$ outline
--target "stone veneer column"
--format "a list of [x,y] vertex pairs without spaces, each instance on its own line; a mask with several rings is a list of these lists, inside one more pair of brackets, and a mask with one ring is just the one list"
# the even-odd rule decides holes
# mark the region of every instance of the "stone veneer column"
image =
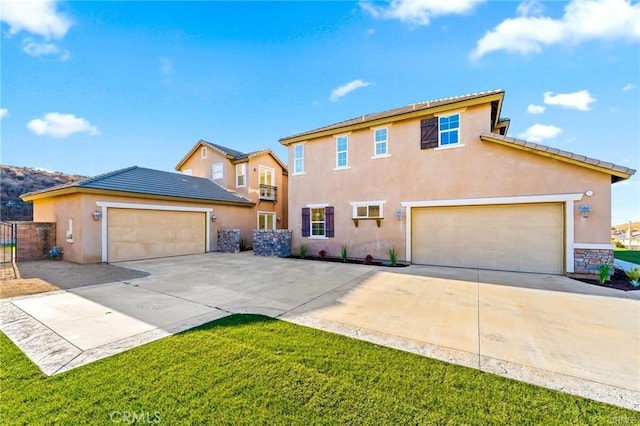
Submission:
[[613,250],[609,249],[574,249],[574,266],[575,270],[574,273],[579,274],[598,274],[599,267],[603,264],[613,264],[614,257],[613,254]]
[[219,252],[240,253],[240,229],[218,229],[217,247]]
[[253,247],[254,255],[261,256],[273,256],[286,257],[291,255],[292,251],[292,231],[282,229],[278,230],[253,230]]

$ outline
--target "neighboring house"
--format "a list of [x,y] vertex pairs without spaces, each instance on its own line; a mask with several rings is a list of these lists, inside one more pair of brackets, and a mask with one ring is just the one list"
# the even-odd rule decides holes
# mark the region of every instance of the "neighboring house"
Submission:
[[248,153],[244,153],[209,142],[200,139],[177,165],[175,169],[183,174],[201,177],[210,179],[228,189],[240,193],[255,203],[253,222],[241,228],[243,238],[251,240],[251,229],[287,229],[288,225],[288,173],[286,165],[269,149],[264,149]]
[[366,115],[281,139],[281,143],[288,147],[290,171],[289,228],[293,230],[294,250],[304,244],[311,255],[323,250],[338,257],[344,244],[350,256],[363,258],[368,254],[384,260],[393,246],[399,252],[399,259],[421,264],[558,274],[571,273],[594,273],[599,263],[612,261],[612,247],[610,238],[611,184],[629,178],[635,171],[629,168],[506,136],[510,121],[500,118],[505,91],[496,90],[414,104],[388,111]]
[[612,242],[620,244],[625,247],[630,248],[636,250],[640,249],[640,223],[634,221],[631,225],[631,240],[629,237],[629,224],[619,225],[612,227],[611,234]]
[[57,245],[64,250],[64,259],[79,263],[110,262],[208,252],[217,250],[217,229],[236,228],[240,225],[253,223],[255,204],[245,196],[228,190],[208,179],[149,169],[134,166],[80,181],[22,195],[23,201],[33,201],[35,222],[56,222]]

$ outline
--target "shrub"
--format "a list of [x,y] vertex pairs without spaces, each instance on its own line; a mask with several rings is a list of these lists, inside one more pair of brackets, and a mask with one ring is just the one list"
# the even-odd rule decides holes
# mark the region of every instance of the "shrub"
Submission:
[[599,265],[598,272],[598,279],[600,284],[605,284],[605,283],[609,278],[611,274],[612,266],[612,264],[608,263],[604,263]]
[[633,287],[639,287],[640,285],[640,267],[635,266],[637,267],[633,267],[630,271],[626,271],[625,273],[630,280]]
[[392,266],[396,266],[397,263],[397,259],[398,255],[395,246],[392,246],[389,250],[388,255],[389,253],[389,258],[391,265]]
[[341,248],[341,258],[343,262],[346,262],[348,258],[348,249],[346,245],[343,245]]
[[318,253],[321,259],[324,260],[327,254],[326,250],[320,250],[319,253]]
[[304,244],[300,246],[299,250],[299,254],[300,258],[305,258],[305,257],[307,253],[307,248]]
[[626,248],[626,246],[620,241],[616,240],[612,240],[612,244],[614,244],[616,248]]
[[369,254],[367,254],[364,260],[364,264],[368,265],[372,264],[373,260],[373,257]]

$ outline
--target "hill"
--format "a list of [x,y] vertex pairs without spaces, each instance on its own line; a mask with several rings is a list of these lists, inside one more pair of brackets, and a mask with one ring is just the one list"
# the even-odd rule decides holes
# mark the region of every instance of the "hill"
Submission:
[[29,221],[33,219],[33,208],[31,202],[23,202],[20,198],[21,195],[29,192],[40,190],[67,183],[86,179],[86,176],[72,175],[59,172],[52,172],[40,170],[32,168],[0,165],[0,220],[5,221]]

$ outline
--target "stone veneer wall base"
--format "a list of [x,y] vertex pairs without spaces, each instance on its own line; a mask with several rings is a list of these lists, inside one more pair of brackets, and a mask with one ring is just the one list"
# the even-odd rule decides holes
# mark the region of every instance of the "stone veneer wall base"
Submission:
[[[574,249],[574,274],[598,274],[599,269],[601,264],[613,264],[614,257],[612,249]],[[613,266],[610,272],[613,273]]]

